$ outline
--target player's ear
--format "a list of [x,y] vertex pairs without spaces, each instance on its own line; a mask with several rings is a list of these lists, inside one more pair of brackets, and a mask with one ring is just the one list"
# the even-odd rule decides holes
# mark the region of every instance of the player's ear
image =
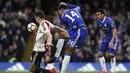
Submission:
[[62,13],[64,12],[64,9],[61,9]]

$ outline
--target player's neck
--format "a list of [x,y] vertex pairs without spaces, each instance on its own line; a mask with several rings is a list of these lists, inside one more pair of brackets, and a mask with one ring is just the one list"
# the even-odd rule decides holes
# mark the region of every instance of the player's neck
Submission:
[[102,20],[103,23],[106,18],[106,16],[104,16]]
[[65,14],[68,9],[65,9],[61,16],[61,17]]
[[46,19],[41,19],[40,21],[39,19],[39,24],[40,24]]

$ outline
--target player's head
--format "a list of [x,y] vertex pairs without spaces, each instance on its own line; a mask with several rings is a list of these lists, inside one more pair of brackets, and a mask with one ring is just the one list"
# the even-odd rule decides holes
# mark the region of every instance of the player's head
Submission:
[[96,15],[97,19],[101,20],[104,19],[105,13],[106,12],[102,9],[98,9],[96,12]]
[[62,15],[66,9],[68,9],[67,5],[59,5],[58,8],[58,12],[61,17]]
[[34,15],[35,15],[35,19],[39,24],[44,18],[45,20],[45,15],[43,11],[41,10],[37,10],[39,11],[36,11]]

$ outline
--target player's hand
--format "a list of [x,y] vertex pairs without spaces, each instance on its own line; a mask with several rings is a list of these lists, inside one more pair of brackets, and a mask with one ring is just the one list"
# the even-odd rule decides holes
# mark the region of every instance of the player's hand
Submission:
[[102,42],[102,40],[99,40],[99,48]]
[[113,42],[111,42],[113,41],[109,42],[109,46],[107,47],[112,48],[113,46]]
[[54,46],[52,43],[46,43],[45,47],[46,45],[46,49],[47,49]]
[[66,5],[66,3],[64,2],[60,2],[59,6],[60,5]]

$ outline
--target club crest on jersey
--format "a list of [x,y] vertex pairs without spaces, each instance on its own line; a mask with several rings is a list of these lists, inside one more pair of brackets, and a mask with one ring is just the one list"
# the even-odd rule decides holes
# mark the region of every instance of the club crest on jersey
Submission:
[[104,27],[107,27],[106,23],[105,25],[104,23]]
[[77,29],[77,26],[75,25],[72,26],[73,29]]
[[101,28],[101,25],[100,26]]

